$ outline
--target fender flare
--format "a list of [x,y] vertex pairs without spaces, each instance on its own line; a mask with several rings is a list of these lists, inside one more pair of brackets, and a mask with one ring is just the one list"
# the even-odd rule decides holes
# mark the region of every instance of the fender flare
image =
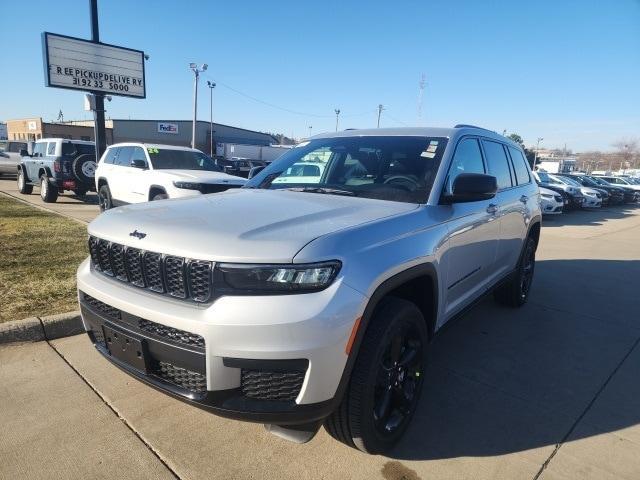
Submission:
[[40,167],[38,170],[38,177],[39,179],[42,174],[43,171],[49,178],[54,178],[49,167],[47,166],[44,167]]
[[354,366],[363,340],[372,317],[381,301],[385,296],[403,284],[420,277],[428,276],[431,280],[433,285],[432,314],[431,320],[426,318],[429,336],[429,339],[433,338],[435,326],[437,321],[439,293],[437,270],[432,263],[425,263],[409,268],[390,277],[381,283],[370,297],[359,323],[352,346],[333,400],[336,406],[340,403],[347,389],[351,375]]
[[31,181],[27,173],[27,170],[22,162],[17,165],[17,170],[18,172],[22,171],[25,178],[26,183],[27,182]]
[[164,192],[164,194],[167,194],[166,188],[163,186],[155,184],[153,184],[149,186],[148,201],[151,201],[152,199],[151,193],[155,191],[155,192],[160,191]]

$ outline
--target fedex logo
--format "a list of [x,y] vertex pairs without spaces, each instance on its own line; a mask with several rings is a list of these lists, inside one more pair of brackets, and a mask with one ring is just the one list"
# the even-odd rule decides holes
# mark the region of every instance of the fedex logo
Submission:
[[163,133],[178,134],[178,126],[177,124],[169,123],[158,123],[157,125],[158,131],[159,133]]

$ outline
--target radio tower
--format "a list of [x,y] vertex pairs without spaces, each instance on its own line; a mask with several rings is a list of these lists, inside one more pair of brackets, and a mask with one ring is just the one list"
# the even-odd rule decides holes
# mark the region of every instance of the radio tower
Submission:
[[422,73],[419,83],[419,90],[417,110],[418,115],[418,125],[422,126],[423,122],[422,116],[423,98],[424,89],[426,84],[426,77],[424,73]]

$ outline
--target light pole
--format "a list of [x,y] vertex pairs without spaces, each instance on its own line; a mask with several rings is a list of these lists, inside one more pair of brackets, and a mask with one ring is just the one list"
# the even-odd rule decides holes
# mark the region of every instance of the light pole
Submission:
[[336,115],[336,125],[335,130],[337,133],[338,129],[339,119],[340,109],[335,109],[334,111]]
[[213,138],[213,90],[216,86],[216,82],[207,81],[207,84],[210,89],[210,155],[213,159],[213,143],[214,145]]
[[381,127],[380,126],[380,122],[381,114],[384,109],[384,106],[381,104],[379,104],[378,107],[378,113],[377,124],[377,128]]
[[311,131],[312,133],[312,128],[314,128],[310,125],[308,126],[309,132],[309,137],[310,139],[312,134]]
[[537,140],[536,151],[535,151],[533,168],[535,168],[535,166],[537,163],[538,152],[540,143],[543,139],[542,137],[538,137]]
[[195,149],[196,135],[197,109],[198,80],[200,72],[207,71],[207,64],[204,64],[199,68],[196,63],[190,63],[188,68],[191,68],[194,73],[195,77],[194,82],[194,91],[193,114],[192,139],[191,147]]

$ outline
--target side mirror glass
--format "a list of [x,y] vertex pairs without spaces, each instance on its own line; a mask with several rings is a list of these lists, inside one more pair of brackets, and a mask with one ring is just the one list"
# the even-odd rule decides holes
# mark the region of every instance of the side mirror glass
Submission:
[[147,163],[145,160],[139,159],[133,159],[130,164],[131,167],[142,169],[147,169]]
[[267,167],[265,166],[257,166],[251,168],[248,174],[248,179],[250,179],[257,175],[258,174]]
[[497,181],[496,177],[490,175],[473,173],[461,173],[454,180],[452,189],[452,193],[443,197],[443,203],[447,204],[472,202],[486,200],[495,197],[497,190]]

